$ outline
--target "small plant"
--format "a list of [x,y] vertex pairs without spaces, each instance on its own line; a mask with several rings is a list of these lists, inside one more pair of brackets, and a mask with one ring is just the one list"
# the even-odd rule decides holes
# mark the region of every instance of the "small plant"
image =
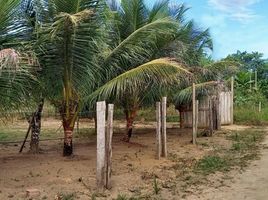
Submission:
[[154,194],[158,195],[161,189],[158,185],[158,183],[156,178],[154,175],[153,184]]
[[195,169],[196,171],[201,172],[207,174],[214,173],[216,171],[224,171],[228,169],[228,162],[224,159],[218,156],[212,155],[214,156],[206,156],[197,162]]
[[124,194],[119,194],[116,199],[117,200],[128,200],[127,196]]

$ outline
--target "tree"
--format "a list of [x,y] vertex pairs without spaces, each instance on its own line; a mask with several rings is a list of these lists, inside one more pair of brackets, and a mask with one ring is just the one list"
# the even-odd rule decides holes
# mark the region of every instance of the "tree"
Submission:
[[[138,68],[144,64],[158,58],[165,57],[171,57],[182,58],[191,51],[192,53],[199,52],[203,53],[203,49],[210,41],[203,42],[205,37],[208,37],[208,31],[202,32],[195,31],[193,22],[184,23],[184,14],[188,9],[183,5],[170,4],[169,0],[156,2],[151,9],[147,8],[143,0],[134,0],[132,1],[122,0],[120,5],[113,0],[111,6],[113,10],[116,10],[112,26],[112,34],[116,38],[111,45],[116,47],[112,50],[108,57],[106,57],[104,63],[114,69],[111,74],[103,83],[102,90],[97,90],[103,98],[113,98],[117,97],[117,104],[123,108],[126,118],[126,133],[124,140],[128,142],[132,133],[133,122],[138,110],[142,106],[147,105],[159,99],[161,95],[168,93],[169,88],[160,88],[155,85],[150,87],[146,86],[142,87],[149,94],[146,95],[137,88],[133,91],[126,91],[115,92],[109,89],[111,81],[110,80],[115,77],[134,68]],[[191,77],[191,73],[180,63],[181,74],[185,76],[177,76],[177,85],[184,79],[185,81]],[[182,51],[183,48],[188,50]],[[117,84],[121,84],[118,80]]]
[[[241,91],[247,89],[244,87],[242,88],[238,86],[240,85],[241,87],[241,81],[245,83],[248,82],[248,85],[247,90],[249,91],[250,87],[252,87],[252,89],[255,83],[255,78],[254,73],[257,72],[257,76],[258,82],[257,89],[259,88],[264,95],[268,98],[267,87],[268,87],[268,83],[267,79],[268,75],[268,67],[267,60],[264,59],[262,53],[256,52],[249,53],[245,51],[244,52],[238,51],[236,53],[229,55],[224,59],[227,60],[231,60],[239,62],[241,64],[240,68],[240,72],[237,76],[236,79],[237,85],[236,85],[240,91],[239,90],[241,96],[237,99],[239,99],[243,98],[244,94],[246,95],[245,91]],[[251,93],[255,91],[251,90]]]

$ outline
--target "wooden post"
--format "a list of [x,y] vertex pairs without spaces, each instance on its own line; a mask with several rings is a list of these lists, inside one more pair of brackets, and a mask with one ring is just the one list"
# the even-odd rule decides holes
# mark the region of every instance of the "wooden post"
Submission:
[[259,102],[259,106],[258,111],[261,112],[262,108],[262,104],[263,103]]
[[97,168],[96,172],[97,186],[98,190],[103,191],[106,184],[106,178],[105,174],[106,168],[106,164],[105,159],[106,161],[106,156],[105,143],[106,145],[105,136],[105,119],[106,109],[106,105],[105,101],[101,101],[103,102],[97,102],[97,107],[96,111],[97,119]]
[[196,130],[196,104],[195,106],[196,102],[196,96],[195,83],[193,83],[192,86],[192,143],[195,144],[196,144],[196,139],[197,135]]
[[162,139],[161,134],[161,104],[160,102],[156,102],[156,159],[160,159],[162,150],[161,147],[162,147],[161,142],[161,137]]
[[200,101],[196,100],[196,110],[195,108],[196,112],[196,120],[195,124],[196,128],[195,126],[196,136],[198,132],[198,127],[199,113],[198,111],[199,107],[199,102]]
[[162,135],[161,133],[162,137],[162,142],[161,140],[162,146],[162,157],[167,157],[167,152],[166,139],[167,141],[166,134],[166,109],[167,101],[167,97],[163,97],[162,100],[162,104],[161,108],[162,106],[161,113],[161,123],[162,121],[161,125]]
[[113,127],[113,116],[114,106],[113,104],[109,104],[108,107],[108,111],[106,133],[106,162],[107,160],[106,168],[106,187],[107,189],[111,189],[111,174],[112,156],[112,145]]
[[234,77],[231,77],[231,109],[230,107],[231,111],[230,109],[231,117],[231,124],[235,123],[234,122],[234,118],[233,120],[234,116],[233,118],[234,114],[233,115],[234,110]]
[[219,130],[221,129],[221,119],[220,106],[219,93],[215,99],[215,102],[216,116],[217,121],[216,122],[217,126],[216,129]]
[[213,113],[212,104],[212,100],[213,99],[209,98],[209,133],[211,137],[213,134],[214,127],[213,124]]

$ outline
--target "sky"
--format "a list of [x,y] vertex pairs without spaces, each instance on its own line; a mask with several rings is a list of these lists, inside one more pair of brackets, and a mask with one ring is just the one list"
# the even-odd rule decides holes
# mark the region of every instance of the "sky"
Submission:
[[[235,53],[237,50],[250,52],[257,51],[264,54],[264,58],[268,58],[268,0],[171,0],[180,3],[185,3],[190,9],[186,14],[187,19],[194,19],[197,24],[202,28],[209,28],[213,39],[214,49],[211,56],[215,59],[220,59],[225,57],[229,54]],[[149,5],[158,0],[146,0]]]

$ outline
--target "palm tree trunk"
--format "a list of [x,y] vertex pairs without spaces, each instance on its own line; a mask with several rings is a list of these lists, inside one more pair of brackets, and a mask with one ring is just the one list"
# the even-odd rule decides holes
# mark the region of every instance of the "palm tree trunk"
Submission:
[[123,139],[123,141],[129,142],[132,135],[133,127],[133,123],[137,113],[137,110],[135,109],[131,109],[133,110],[125,110],[126,122],[126,134]]
[[41,130],[41,117],[44,103],[44,99],[42,99],[39,104],[37,109],[33,116],[33,117],[30,123],[31,123],[31,135],[30,148],[30,152],[35,154],[38,153],[39,153],[39,138]]
[[64,131],[64,143],[63,152],[63,156],[71,156],[73,153],[73,141],[72,143],[73,138],[73,134],[75,123],[77,119],[78,115],[78,104],[74,102],[73,102],[69,104],[68,109],[69,109],[67,112],[67,109],[62,109],[61,112],[62,120]]
[[64,121],[66,122],[63,122],[64,134],[64,143],[63,152],[63,156],[71,156],[73,153],[73,147],[72,143],[73,135],[74,126],[72,126],[68,121]]

